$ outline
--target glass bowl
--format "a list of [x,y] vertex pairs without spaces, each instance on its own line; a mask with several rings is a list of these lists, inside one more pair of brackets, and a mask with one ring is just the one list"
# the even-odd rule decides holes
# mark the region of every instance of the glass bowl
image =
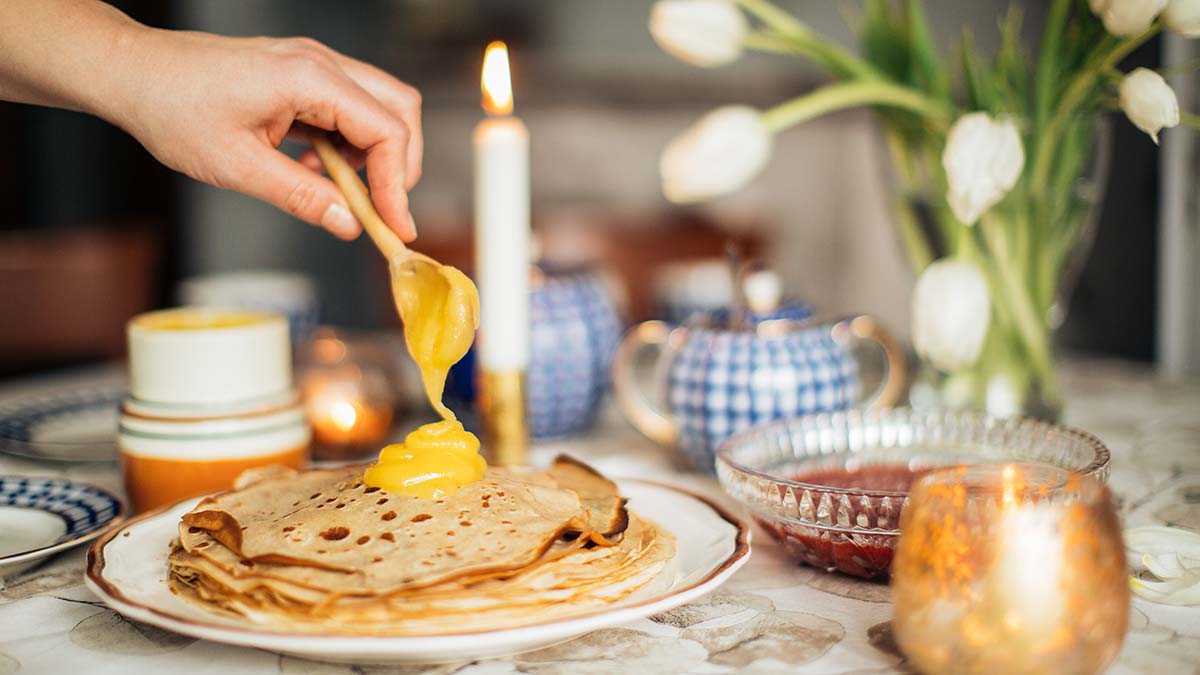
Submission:
[[[1044,464],[1106,480],[1109,472],[1109,451],[1096,437],[1080,430],[1025,418],[997,418],[974,412],[917,412],[904,408],[818,414],[764,424],[729,437],[717,448],[716,473],[725,491],[748,507],[754,519],[801,561],[822,569],[870,579],[887,579],[899,533],[900,513],[906,504],[910,482],[924,472],[940,467],[968,464],[1020,462]],[[875,484],[866,484],[873,475]]]

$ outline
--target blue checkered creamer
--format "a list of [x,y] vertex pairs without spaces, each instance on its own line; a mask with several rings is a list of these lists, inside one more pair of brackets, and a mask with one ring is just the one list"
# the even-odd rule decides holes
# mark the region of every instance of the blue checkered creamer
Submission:
[[711,471],[717,444],[730,435],[760,423],[793,416],[851,408],[861,397],[857,365],[850,351],[835,341],[828,325],[817,325],[774,335],[761,335],[754,331],[699,327],[686,328],[686,340],[668,367],[669,408],[678,425],[678,445],[693,465]]
[[601,277],[591,272],[547,272],[533,287],[531,297],[531,355],[526,377],[526,412],[531,436],[537,440],[573,435],[588,429],[593,422],[600,403],[608,390],[610,366],[623,326],[610,293]]
[[[876,406],[892,405],[905,387],[904,349],[872,318],[861,314],[826,324],[812,321],[809,306],[786,305],[766,314],[749,316],[744,325],[733,326],[726,311],[697,316],[682,327],[652,320],[631,328],[614,355],[613,380],[617,401],[629,421],[643,434],[661,444],[678,448],[695,467],[712,472],[716,447],[727,437],[756,425],[779,419],[852,408],[862,402],[859,368],[850,345],[863,340],[878,343],[887,358],[885,378],[869,404]],[[640,349],[654,345],[661,348],[657,378],[666,398],[655,403],[635,384],[634,361]]]

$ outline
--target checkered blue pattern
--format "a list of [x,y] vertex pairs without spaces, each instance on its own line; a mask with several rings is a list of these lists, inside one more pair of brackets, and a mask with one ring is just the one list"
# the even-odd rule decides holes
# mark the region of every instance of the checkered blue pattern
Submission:
[[715,447],[726,437],[756,424],[780,418],[849,408],[857,402],[860,390],[857,365],[852,355],[833,339],[828,326],[813,326],[777,336],[761,336],[752,331],[735,331],[696,327],[688,328],[688,339],[669,367],[670,408],[680,425],[680,447],[697,467],[712,470]]
[[[96,410],[116,410],[127,392],[127,386],[123,383],[110,385],[98,385],[54,392],[39,396],[25,398],[17,403],[0,407],[0,449],[4,449],[6,441],[25,443],[33,441],[35,431],[39,425],[48,420]],[[114,425],[113,434],[115,440],[116,430]]]
[[554,438],[581,432],[592,425],[599,403],[609,387],[609,369],[622,329],[621,321],[606,287],[597,275],[586,273],[548,273],[541,284],[534,287],[531,297],[531,360],[527,371],[526,388],[527,412],[531,435],[536,439]]
[[0,477],[0,506],[12,506],[36,509],[59,515],[65,521],[67,529],[59,541],[67,541],[91,532],[107,524],[121,513],[121,504],[115,497],[94,487],[75,483],[64,479],[55,479],[12,477]]

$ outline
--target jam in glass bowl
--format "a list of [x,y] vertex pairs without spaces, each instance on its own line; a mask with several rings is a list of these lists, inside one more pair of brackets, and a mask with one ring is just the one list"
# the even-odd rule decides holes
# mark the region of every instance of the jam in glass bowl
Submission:
[[917,412],[904,408],[826,413],[766,423],[730,437],[717,448],[716,471],[724,490],[746,506],[755,520],[802,562],[819,568],[870,579],[887,579],[899,534],[900,512],[904,508],[911,483],[926,472],[942,467],[968,464],[1020,462],[1042,464],[1106,480],[1109,472],[1109,450],[1095,437],[1083,431],[1027,418],[997,418],[971,411]]

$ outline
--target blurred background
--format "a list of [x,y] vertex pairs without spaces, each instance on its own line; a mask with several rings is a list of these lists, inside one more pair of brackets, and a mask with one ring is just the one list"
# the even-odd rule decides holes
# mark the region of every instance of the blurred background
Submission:
[[[706,111],[730,101],[766,106],[820,85],[821,73],[794,59],[752,55],[712,72],[687,66],[660,51],[645,28],[651,1],[591,2],[584,0],[403,0],[333,3],[314,0],[175,0],[113,3],[148,25],[238,35],[311,36],[346,54],[376,64],[424,92],[425,173],[411,200],[421,235],[415,248],[470,270],[472,208],[471,130],[480,117],[478,81],[483,47],[494,38],[509,42],[517,109],[532,133],[533,221],[546,259],[564,263],[599,262],[624,284],[628,319],[647,318],[665,261],[712,258],[731,236],[782,274],[788,296],[810,302],[822,313],[872,312],[900,335],[906,335],[910,275],[890,223],[888,162],[869,111],[827,116],[782,134],[767,172],[739,194],[695,209],[672,206],[660,194],[657,156],[670,138]],[[365,237],[349,245],[247,197],[202,185],[166,170],[120,130],[79,114],[0,102],[0,376],[119,356],[124,348],[123,322],[140,310],[176,304],[179,281],[197,275],[248,269],[296,270],[314,279],[323,323],[359,328],[387,327],[395,322],[381,259]],[[1092,255],[1083,269],[1059,338],[1063,349],[1158,363],[1168,373],[1200,372],[1200,301],[1194,264],[1161,266],[1163,249],[1196,260],[1200,145],[1182,128],[1166,134],[1163,154],[1116,112],[1110,126],[1111,163]],[[994,48],[996,22],[1009,0],[929,2],[929,14],[946,46],[971,24],[985,52]],[[853,3],[789,1],[780,3],[823,32],[852,43]],[[1168,39],[1151,42],[1130,58],[1130,65],[1156,66],[1165,50],[1187,48]],[[1039,33],[1043,2],[1029,1],[1025,19],[1031,44]],[[1177,86],[1183,108],[1200,109],[1200,86]]]

